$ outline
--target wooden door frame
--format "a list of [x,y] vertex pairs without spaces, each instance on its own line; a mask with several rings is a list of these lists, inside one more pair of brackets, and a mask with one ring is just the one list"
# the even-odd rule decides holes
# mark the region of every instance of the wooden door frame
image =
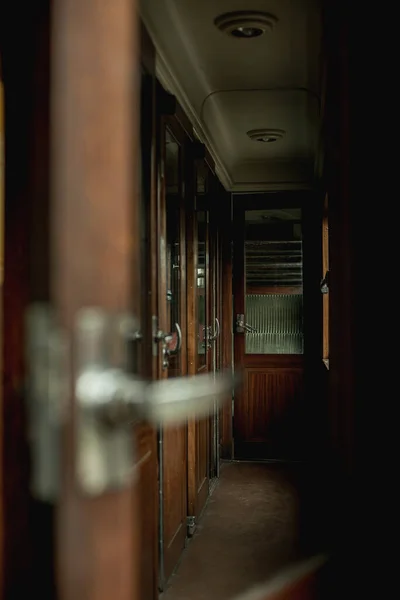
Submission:
[[[198,375],[198,349],[197,338],[198,330],[196,297],[197,291],[197,230],[196,211],[200,209],[208,211],[210,207],[197,199],[196,178],[196,164],[201,161],[205,164],[211,175],[213,175],[213,165],[204,145],[196,142],[190,145],[190,153],[188,153],[186,182],[187,186],[186,207],[187,239],[187,260],[188,334],[188,375]],[[188,423],[188,515],[194,524],[197,520],[209,494],[208,486],[202,492],[201,500],[199,502],[197,480],[197,449],[200,423],[191,418]],[[209,472],[209,451],[210,441],[209,420],[207,420],[207,467]],[[210,357],[211,353],[207,351],[205,368],[200,372],[207,372],[210,367]],[[208,320],[210,307],[208,298],[209,294],[206,291],[206,312]],[[207,266],[206,271],[206,290],[209,290],[209,270]],[[206,251],[206,261],[208,261],[208,241]],[[207,345],[207,336],[205,340]]]
[[[180,260],[181,258],[181,276],[180,303],[182,318],[180,325],[182,330],[181,363],[181,375],[184,376],[187,372],[187,337],[184,332],[187,331],[187,318],[186,271],[186,230],[185,207],[185,198],[184,193],[180,193],[181,198],[180,209],[180,221],[181,243]],[[159,151],[158,159],[161,172],[165,174],[165,129],[169,129],[179,144],[181,149],[181,164],[182,184],[184,185],[186,171],[185,170],[185,157],[188,139],[185,131],[175,115],[165,114],[158,114],[158,123],[159,131],[158,135]],[[166,195],[163,180],[163,175],[159,174],[159,204],[158,208],[160,216],[159,218],[160,228],[166,231]],[[158,312],[160,328],[164,330],[167,326],[166,305],[165,307],[161,301]],[[158,295],[160,300],[166,288],[166,283],[163,279],[162,271],[166,272],[166,265],[160,265],[158,282],[160,287]],[[163,378],[163,370],[160,364],[161,373],[160,378]]]
[[[135,1],[119,0],[100,10],[96,1],[85,0],[85,11],[77,0],[59,0],[53,8],[52,82],[53,128],[52,157],[54,161],[53,208],[55,234],[53,248],[54,270],[53,292],[62,327],[73,335],[75,314],[83,306],[99,306],[108,311],[129,311],[140,316],[140,269],[134,267],[134,258],[140,261],[138,179],[139,103],[138,86],[131,86],[132,77],[139,82],[139,31]],[[57,513],[59,587],[65,600],[85,596],[88,600],[114,597],[123,600],[139,598],[140,532],[139,501],[136,482],[123,489],[91,499],[80,493],[76,480],[74,432],[70,425],[65,428],[64,447],[63,491]],[[69,403],[70,420],[74,422],[74,398],[72,394]],[[114,232],[115,244],[109,243],[110,232]]]
[[[311,193],[299,192],[283,192],[281,193],[267,193],[254,195],[240,194],[234,196],[233,203],[233,233],[234,245],[233,268],[233,287],[234,301],[233,328],[236,320],[236,314],[246,314],[245,305],[245,246],[244,225],[245,211],[252,210],[286,208],[300,208],[302,212],[302,229],[304,233],[306,199],[310,200]],[[257,360],[257,355],[253,355],[251,360],[253,364],[252,372],[267,372],[272,368],[276,368],[296,378],[304,371],[306,362],[305,352],[301,355],[262,355]],[[248,362],[245,351],[245,335],[234,335],[233,349],[234,353],[234,366],[235,372],[242,373],[247,371],[246,367]],[[237,386],[234,392],[234,400],[235,404],[243,401],[247,383],[247,374],[243,385]],[[254,451],[261,453],[258,457],[275,459],[287,458],[282,456],[263,456],[263,441],[258,444],[254,441]],[[238,455],[240,459],[255,458],[246,454],[250,451],[245,448],[246,444],[242,444]],[[302,407],[304,420],[307,409],[303,402]],[[233,445],[235,449],[235,423],[233,429]],[[304,338],[308,335],[304,329]],[[234,448],[235,459],[237,454]],[[289,458],[301,458],[295,456]]]
[[[221,328],[221,318],[222,312],[220,302],[220,235],[218,217],[218,201],[219,183],[215,176],[212,179],[212,188],[211,192],[212,200],[209,207],[209,261],[210,303],[210,333],[214,335],[217,318]],[[219,409],[210,416],[210,459],[209,463],[210,475],[211,480],[219,475]],[[220,335],[216,340],[211,342],[212,345],[210,358],[211,362],[211,370],[216,374],[221,370],[220,359]]]
[[[62,322],[73,339],[73,320],[77,309],[94,303],[108,309],[129,310],[130,257],[137,236],[132,236],[130,214],[135,225],[137,167],[136,144],[138,128],[136,90],[129,85],[138,55],[135,2],[119,0],[100,12],[96,2],[86,0],[84,8],[75,0],[53,1],[50,21],[50,2],[40,0],[24,7],[24,16],[8,2],[6,18],[2,14],[0,40],[6,111],[5,259],[3,353],[3,413],[2,466],[7,476],[3,487],[2,592],[5,597],[23,597],[38,591],[44,598],[55,594],[54,570],[57,561],[57,587],[63,598],[110,598],[136,600],[141,597],[138,584],[139,550],[137,497],[132,484],[123,490],[93,498],[83,497],[77,489],[74,465],[74,398],[70,394],[63,440],[62,485],[55,512],[51,502],[33,500],[30,484],[31,474],[24,406],[25,356],[25,312],[30,302],[56,300]],[[115,243],[110,243],[110,231],[117,233]],[[69,390],[73,389],[73,373],[69,373]],[[104,286],[104,273],[111,276]],[[57,540],[56,551],[52,544],[52,537]],[[52,219],[49,227],[49,205]],[[50,133],[50,112],[53,118]]]
[[[227,372],[232,372],[233,354],[233,272],[232,249],[233,232],[232,211],[232,194],[221,189],[220,194],[221,198],[219,204],[219,226],[221,234],[221,302],[223,307],[223,311],[221,325],[221,365],[223,370]],[[233,389],[230,396],[223,405],[220,412],[220,455],[222,460],[231,460],[233,457],[233,440],[232,405]]]
[[[137,600],[142,597],[139,588],[139,523],[134,521],[139,515],[135,485],[95,498],[84,497],[77,489],[74,465],[73,396],[69,397],[69,418],[64,427],[62,484],[56,513],[51,502],[39,502],[32,498],[30,486],[30,465],[24,409],[25,349],[24,312],[30,302],[56,300],[62,322],[73,338],[73,322],[76,309],[93,303],[110,310],[130,310],[131,254],[137,239],[130,228],[135,225],[137,168],[138,110],[136,89],[128,84],[139,63],[135,3],[120,0],[99,12],[97,3],[87,0],[84,7],[74,0],[52,3],[52,25],[50,29],[50,3],[45,0],[24,6],[24,17],[7,2],[7,17],[1,20],[0,42],[6,101],[5,263],[3,353],[3,412],[2,466],[7,475],[3,489],[2,597],[23,597],[38,591],[44,597],[54,597],[55,587],[53,576],[57,560],[57,588],[63,598],[115,598],[121,600]],[[50,154],[50,103],[52,107],[53,143]],[[110,243],[110,231],[116,234],[115,243]],[[73,388],[73,373],[69,377],[69,389]],[[52,228],[53,234],[53,247],[48,243]],[[50,255],[53,279],[49,281]],[[50,543],[57,538],[57,551]],[[49,205],[53,221],[49,227]],[[104,286],[105,273],[110,277]],[[50,174],[53,187],[49,190]]]
[[[159,268],[158,269],[158,328],[164,331],[168,331],[167,298],[167,274],[166,253],[167,232],[166,228],[167,216],[165,181],[165,132],[167,128],[180,145],[180,169],[183,187],[186,174],[186,156],[189,126],[174,97],[167,93],[157,81],[156,87],[157,101],[157,155],[158,177],[157,209],[158,219],[157,239]],[[169,458],[174,459],[174,453],[169,454],[165,452],[165,444],[169,437],[176,428],[171,427],[167,429],[160,428],[158,432],[159,448],[158,456],[160,477],[159,482],[159,576],[158,588],[162,591],[173,571],[183,550],[186,537],[186,511],[183,518],[181,534],[173,537],[168,555],[165,546],[164,525],[166,521],[166,508],[165,497],[166,490],[173,492],[171,482],[166,489],[164,477],[164,472]],[[186,286],[186,230],[185,207],[186,199],[182,189],[180,196],[180,258],[181,262],[180,303],[182,342],[180,353],[181,367],[181,376],[185,376],[187,372],[187,309]],[[185,455],[181,466],[185,479],[184,489],[179,491],[184,494],[183,503],[185,510],[187,505],[187,426],[179,426],[179,430],[184,430]],[[160,352],[158,367],[159,379],[168,377],[168,369],[162,369],[162,357]]]
[[[142,260],[141,271],[142,277],[141,282],[142,344],[140,370],[143,377],[150,380],[158,378],[158,360],[153,351],[152,315],[158,314],[157,274],[158,270],[157,241],[154,233],[157,221],[156,134],[156,77],[155,72],[156,50],[144,25],[140,21],[140,49],[142,73],[141,105],[140,109],[141,141],[141,187],[140,191],[141,195],[140,209],[141,213],[141,254]],[[139,490],[141,537],[141,566],[139,574],[141,595],[152,600],[158,599],[158,588],[157,584],[159,562],[158,549],[159,504],[158,483],[157,436],[155,427],[142,422],[135,430],[141,482]]]

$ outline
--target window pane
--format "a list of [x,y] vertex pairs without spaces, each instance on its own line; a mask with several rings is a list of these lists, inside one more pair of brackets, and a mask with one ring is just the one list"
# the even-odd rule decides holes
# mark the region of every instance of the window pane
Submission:
[[197,284],[197,297],[198,339],[198,369],[206,365],[206,328],[207,324],[206,319],[206,215],[205,211],[197,211],[197,218],[198,253]]
[[197,234],[197,268],[196,287],[197,294],[196,298],[197,304],[198,357],[197,362],[197,368],[201,369],[206,366],[207,354],[207,338],[206,333],[207,329],[207,304],[206,300],[208,291],[206,288],[207,284],[207,270],[208,266],[207,261],[207,212],[200,208],[201,202],[208,193],[208,171],[204,162],[196,162],[196,212]]
[[[180,309],[181,280],[180,265],[180,213],[181,199],[180,195],[181,183],[181,168],[180,147],[170,132],[166,129],[166,146],[165,150],[166,162],[165,184],[166,188],[166,212],[167,220],[166,224],[167,234],[167,297],[169,321],[168,326],[173,338],[172,348],[178,343],[176,324],[180,324],[181,320]],[[179,352],[170,356],[168,374],[170,378],[181,374],[181,356]]]
[[301,209],[278,209],[276,210],[256,210],[246,211],[245,248],[246,300],[246,322],[257,331],[246,332],[246,354],[303,354],[303,287]]

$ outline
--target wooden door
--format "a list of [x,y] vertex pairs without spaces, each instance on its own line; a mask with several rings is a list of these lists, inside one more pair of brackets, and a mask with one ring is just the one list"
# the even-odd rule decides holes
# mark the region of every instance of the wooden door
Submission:
[[[191,166],[194,170],[193,188],[194,194],[194,200],[187,206],[188,226],[187,230],[188,298],[188,361],[189,373],[195,375],[209,372],[211,356],[209,336],[210,306],[209,249],[209,214],[207,198],[209,190],[209,170],[204,160],[196,160]],[[191,533],[204,507],[209,494],[210,418],[199,420],[191,420],[188,425],[188,515],[191,520]]]
[[[172,378],[186,375],[187,370],[186,355],[186,293],[184,193],[184,133],[172,117],[161,119],[160,136],[160,155],[159,234],[158,238],[160,258],[159,283],[159,323],[161,330],[170,334],[160,366],[160,378]],[[186,524],[187,510],[187,426],[180,424],[159,429],[160,517],[160,589],[162,589],[175,567],[184,548],[187,530]]]
[[[153,351],[152,337],[153,333],[152,317],[158,313],[157,277],[158,267],[158,247],[155,233],[157,229],[157,180],[155,147],[156,139],[155,48],[142,22],[140,26],[141,72],[140,116],[140,191],[139,214],[140,249],[140,287],[142,346],[140,354],[141,361],[140,372],[144,378],[150,380],[158,378],[158,358]],[[139,501],[141,540],[139,584],[142,597],[151,600],[158,598],[158,576],[158,476],[157,433],[155,427],[147,423],[141,423],[135,430],[140,472]]]
[[[73,391],[79,365],[76,357],[84,340],[76,336],[77,320],[82,309],[103,309],[107,315],[129,313],[140,319],[141,307],[141,269],[138,189],[139,87],[131,85],[133,76],[139,85],[138,25],[135,4],[128,0],[118,0],[105,7],[92,0],[54,2],[52,37],[52,195],[52,298],[60,324],[70,337],[72,348],[68,388]],[[141,565],[139,500],[140,470],[134,467],[130,483],[90,494],[84,484],[95,475],[95,464],[80,464],[81,460],[90,461],[90,447],[81,447],[76,418],[76,397],[70,392],[63,437],[62,486],[57,509],[57,562],[60,597],[64,599],[141,598],[139,574]],[[118,454],[114,458],[121,467]],[[110,453],[114,449],[110,438]]]
[[234,409],[234,458],[253,459],[295,459],[300,457],[302,427],[300,426],[303,408],[303,337],[302,215],[301,208],[296,200],[281,200],[275,197],[243,201],[240,197],[234,198],[234,296],[235,366],[243,375],[243,383],[235,390]]
[[[76,391],[80,362],[89,337],[80,334],[85,312],[92,326],[100,313],[108,317],[131,314],[141,319],[141,272],[143,264],[140,249],[138,164],[139,136],[139,49],[135,1],[118,0],[105,7],[91,0],[52,2],[33,3],[20,28],[7,23],[11,38],[2,41],[6,97],[7,160],[6,214],[5,316],[9,325],[4,332],[3,356],[8,356],[2,396],[7,407],[4,423],[7,438],[14,433],[14,445],[7,448],[7,468],[13,464],[13,481],[5,481],[7,526],[3,585],[4,597],[18,597],[37,591],[42,598],[140,600],[149,592],[138,573],[147,569],[142,563],[143,530],[139,514],[141,502],[141,465],[154,463],[150,440],[143,457],[143,439],[139,434],[135,457],[132,428],[124,434],[124,449],[131,460],[118,483],[113,475],[122,466],[111,428],[105,427],[96,449],[91,436],[85,436]],[[42,436],[27,436],[36,421],[26,422],[24,407],[33,408],[34,388],[25,384],[25,368],[38,369],[42,386],[35,416],[46,421]],[[29,346],[29,330],[24,330],[24,320],[49,329],[34,352]],[[143,339],[136,366],[141,366],[152,340]],[[101,463],[98,452],[115,462],[111,470]],[[118,328],[114,331],[116,341],[127,348]],[[153,501],[151,489],[146,486],[148,507]],[[46,370],[48,356],[52,359],[54,371]],[[20,14],[11,24],[22,24]],[[15,271],[10,260],[22,266]],[[103,440],[108,450],[100,452]]]
[[[221,370],[221,327],[223,311],[222,307],[221,284],[221,247],[219,202],[221,197],[220,194],[219,183],[213,174],[211,181],[208,204],[209,208],[209,294],[210,307],[209,312],[210,319],[208,327],[211,357],[210,358],[210,368],[216,377]],[[210,465],[209,467],[210,479],[217,478],[219,474],[220,450],[219,446],[220,430],[220,412],[215,404],[214,411],[210,418]]]

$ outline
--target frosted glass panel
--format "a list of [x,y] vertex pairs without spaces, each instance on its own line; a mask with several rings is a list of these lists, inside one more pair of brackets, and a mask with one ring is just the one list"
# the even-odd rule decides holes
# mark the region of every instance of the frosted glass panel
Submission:
[[301,210],[297,208],[248,210],[245,213],[245,276],[246,284],[245,307],[245,321],[254,331],[245,333],[245,349],[247,354],[303,354],[303,272]]
[[303,298],[301,294],[270,294],[266,295],[260,294],[248,294],[246,298],[246,320],[258,331],[246,334],[246,353],[251,354],[303,354]]

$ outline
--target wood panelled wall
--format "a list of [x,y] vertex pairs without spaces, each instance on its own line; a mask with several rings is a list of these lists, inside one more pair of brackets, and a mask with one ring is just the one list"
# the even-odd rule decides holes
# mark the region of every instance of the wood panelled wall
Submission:
[[[140,27],[140,50],[142,67],[140,117],[141,167],[141,197],[139,206],[141,225],[141,254],[142,259],[141,278],[141,323],[143,338],[141,342],[140,371],[144,377],[149,379],[156,378],[158,373],[157,359],[154,357],[152,339],[151,316],[157,313],[157,251],[156,236],[151,234],[156,223],[156,196],[157,190],[156,167],[156,102],[155,49],[146,29],[141,22]],[[138,504],[140,512],[140,527],[141,565],[138,571],[140,592],[143,598],[154,600],[158,597],[157,579],[155,575],[158,571],[158,491],[157,480],[158,468],[156,431],[152,425],[141,423],[135,430],[138,457],[140,468],[140,486],[138,486]]]
[[[295,357],[291,357],[287,362],[287,366],[282,366],[283,361],[279,361],[272,357],[270,368],[264,358],[258,368],[253,360],[250,367],[244,366],[244,373],[243,392],[237,400],[246,405],[241,407],[241,412],[247,415],[245,420],[235,419],[235,450],[242,459],[247,454],[248,458],[263,456],[273,458],[299,458],[304,438],[304,429],[300,426],[304,404],[304,370],[302,356],[297,362]],[[245,441],[239,445],[239,440]]]
[[[232,220],[232,195],[227,192],[222,192],[221,199],[221,206],[219,212],[219,220],[221,235],[221,290],[223,313],[221,327],[221,335],[222,369],[228,371],[232,370],[233,350],[233,295],[232,279],[233,275],[232,246],[233,227]],[[233,434],[232,421],[232,397],[226,399],[226,401],[221,410],[220,421],[220,450],[222,459],[232,459],[233,455],[233,449],[232,438]]]

